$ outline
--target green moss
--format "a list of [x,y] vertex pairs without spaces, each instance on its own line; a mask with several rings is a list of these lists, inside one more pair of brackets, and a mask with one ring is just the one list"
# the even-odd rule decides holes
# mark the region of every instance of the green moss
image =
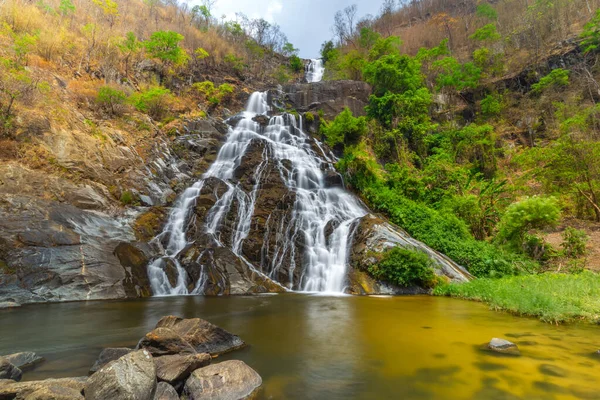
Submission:
[[314,114],[310,112],[306,112],[304,115],[304,117],[307,123],[313,123],[315,119],[315,118]]
[[121,203],[124,205],[129,205],[133,203],[134,201],[134,196],[132,192],[130,191],[125,191],[121,194],[120,199]]

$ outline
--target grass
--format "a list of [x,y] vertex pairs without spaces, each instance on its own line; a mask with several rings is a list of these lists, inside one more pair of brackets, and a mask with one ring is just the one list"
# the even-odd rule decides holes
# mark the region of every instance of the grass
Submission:
[[462,284],[447,284],[439,286],[434,290],[434,294],[440,296],[448,296],[479,301],[489,304],[494,310],[504,310],[519,315],[537,317],[546,322],[555,324],[579,321],[583,321],[596,324],[600,323],[600,275],[587,271],[577,274],[563,274],[547,273],[536,275],[506,277],[499,279],[480,279]]

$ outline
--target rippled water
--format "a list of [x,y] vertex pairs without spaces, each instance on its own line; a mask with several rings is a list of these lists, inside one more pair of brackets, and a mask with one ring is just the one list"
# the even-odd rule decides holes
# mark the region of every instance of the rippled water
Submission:
[[[240,336],[251,346],[226,357],[244,360],[261,374],[264,380],[263,399],[600,399],[600,359],[591,355],[600,348],[600,328],[591,326],[551,326],[532,320],[489,311],[483,304],[443,298],[425,297],[332,297],[285,294],[272,296],[216,298],[194,297],[158,298],[125,302],[94,302],[27,306],[20,309],[0,311],[0,354],[29,350],[38,352],[49,360],[38,369],[25,375],[26,379],[85,375],[103,346],[133,346],[162,316],[171,314],[187,317],[202,317]],[[520,358],[499,357],[482,351],[478,347],[493,337],[503,337],[518,343],[523,354]]]

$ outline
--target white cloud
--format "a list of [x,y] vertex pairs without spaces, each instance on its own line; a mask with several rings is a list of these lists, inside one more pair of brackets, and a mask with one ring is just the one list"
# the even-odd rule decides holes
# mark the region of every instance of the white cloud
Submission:
[[278,14],[283,10],[283,5],[281,1],[279,0],[271,0],[268,5],[264,19],[272,23],[276,22],[275,17]]

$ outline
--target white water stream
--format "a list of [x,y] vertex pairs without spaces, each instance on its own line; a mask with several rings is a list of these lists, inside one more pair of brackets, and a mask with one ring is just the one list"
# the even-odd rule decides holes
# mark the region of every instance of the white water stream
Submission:
[[322,59],[312,59],[309,63],[306,68],[306,79],[308,83],[313,83],[320,82],[323,78],[325,70],[324,65]]

